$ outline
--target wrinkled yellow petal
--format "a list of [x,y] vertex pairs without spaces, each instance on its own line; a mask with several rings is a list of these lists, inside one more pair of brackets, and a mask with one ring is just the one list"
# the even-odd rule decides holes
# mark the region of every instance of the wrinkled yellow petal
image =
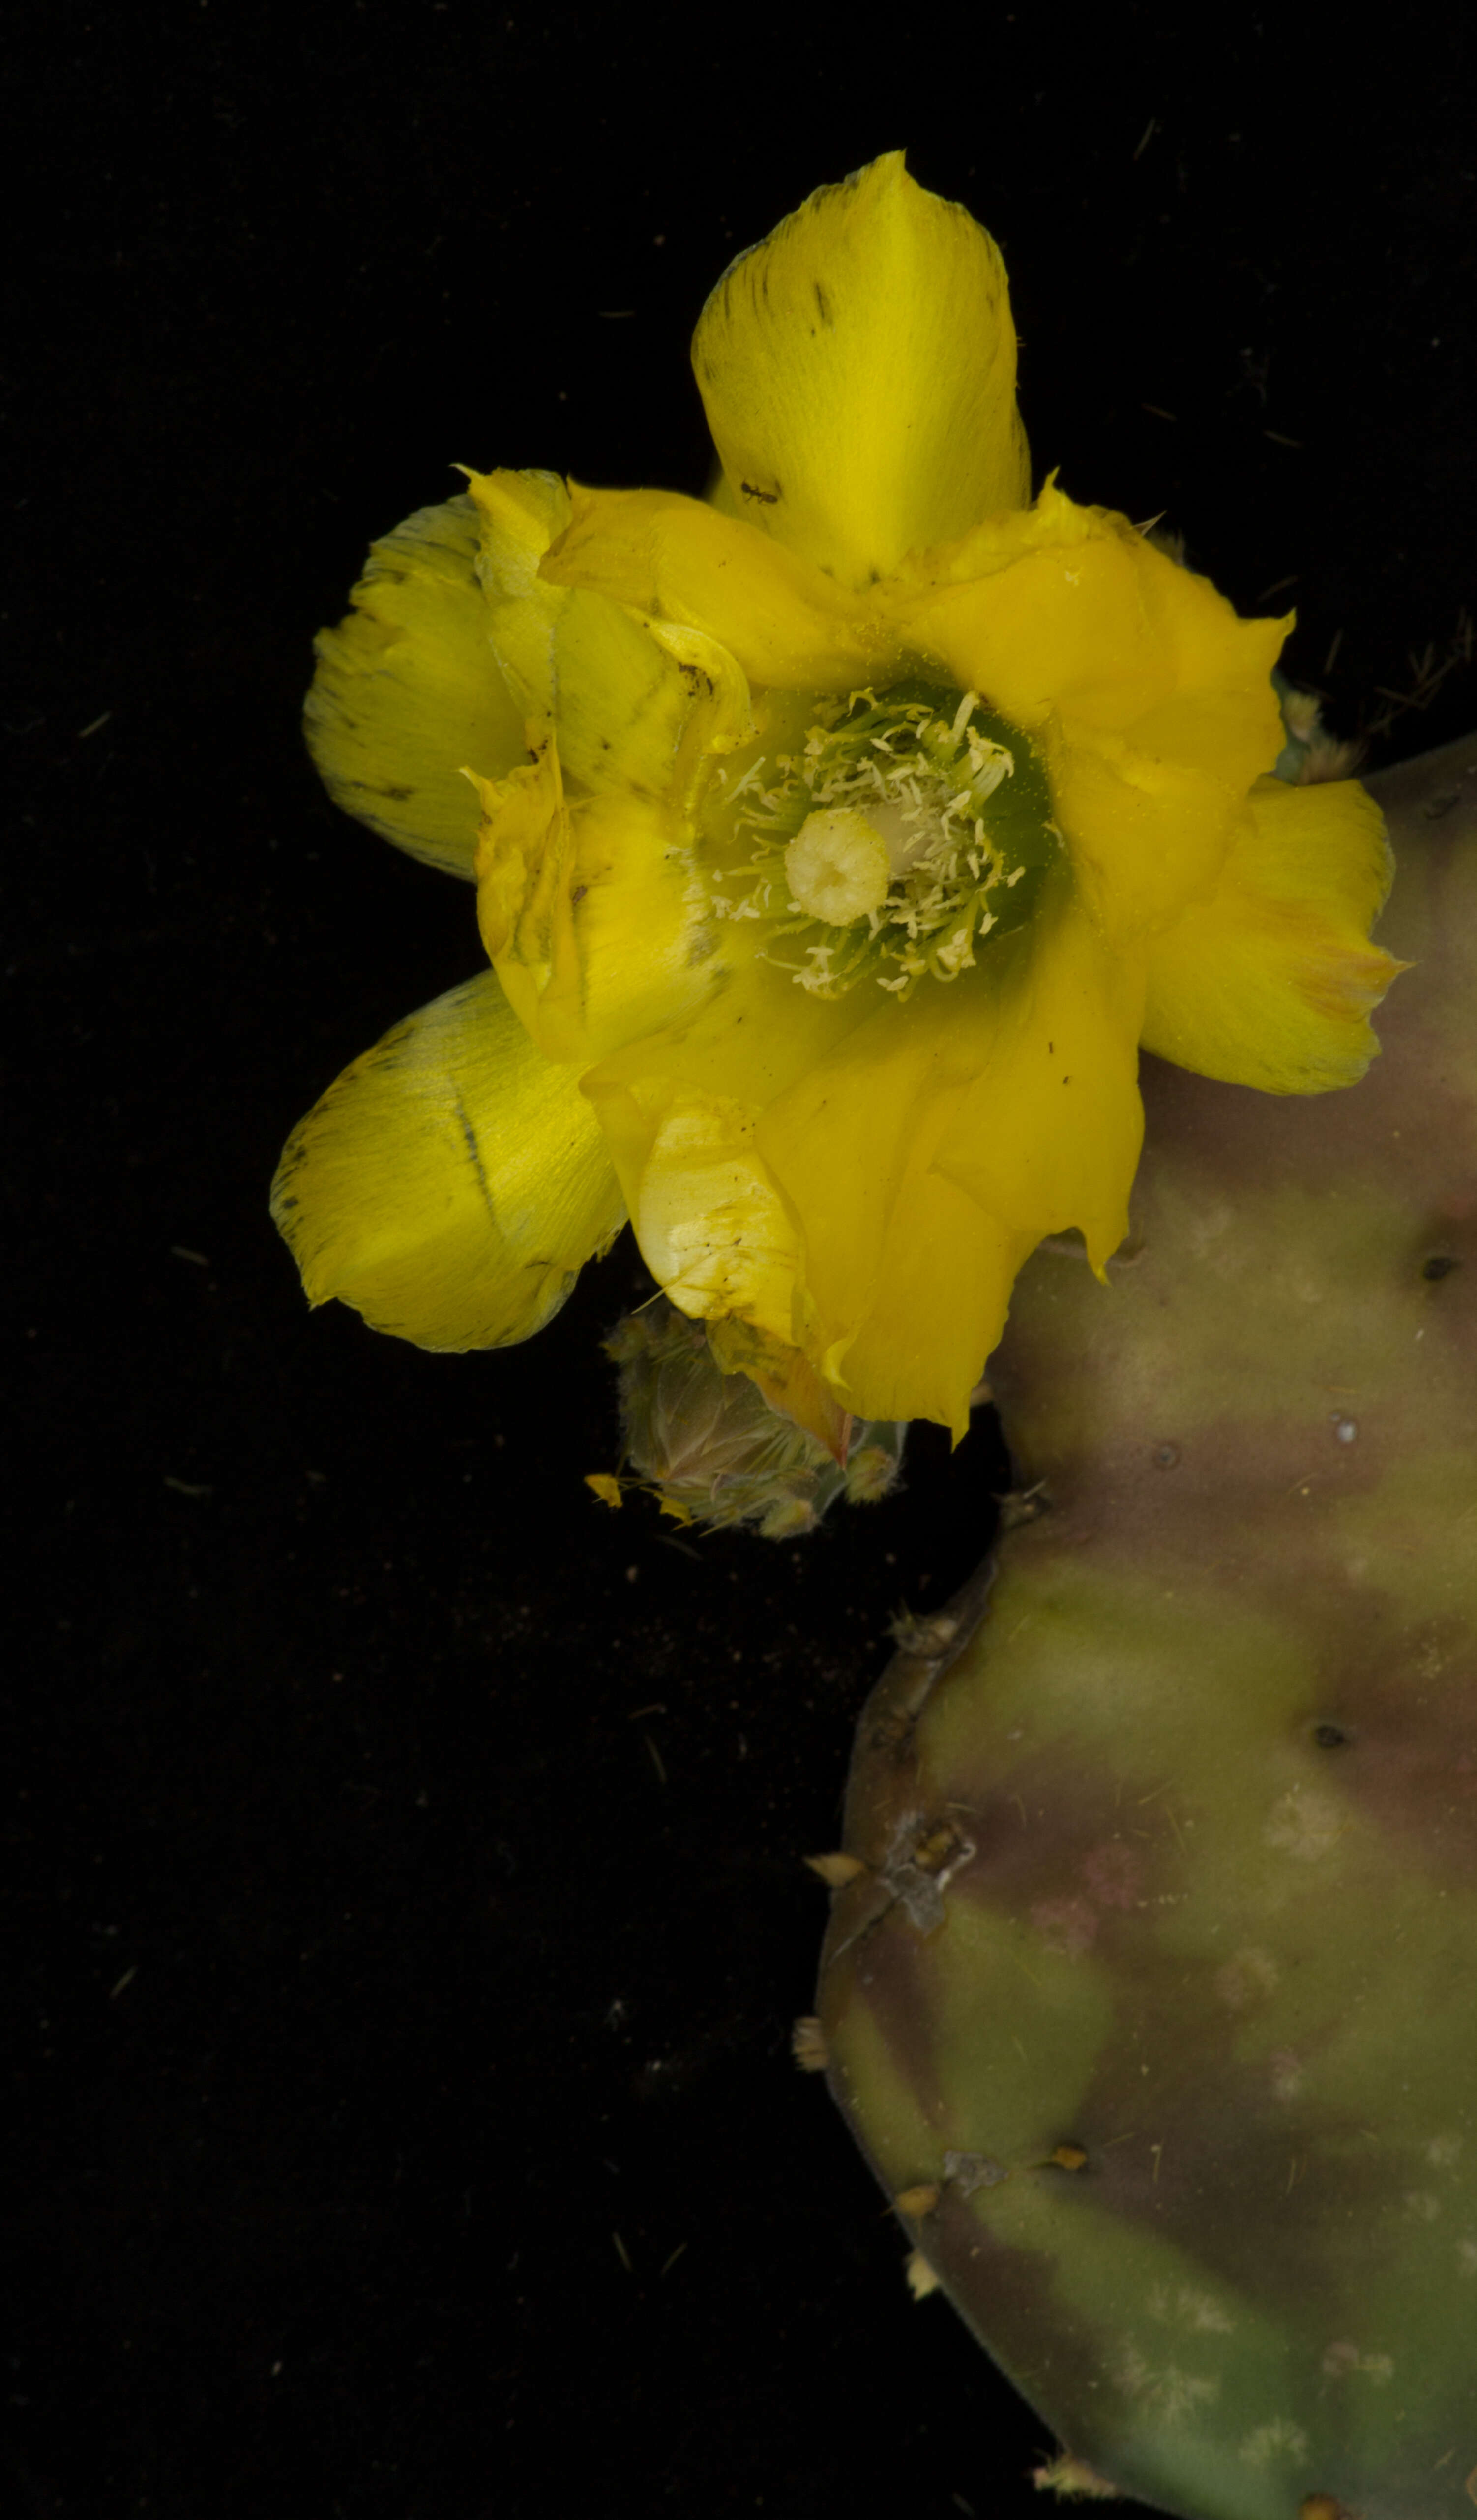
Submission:
[[536,759],[498,783],[475,782],[483,816],[477,855],[478,916],[482,938],[512,1006],[546,1058],[587,1064],[625,1043],[691,1017],[722,986],[734,947],[712,915],[707,892],[694,872],[691,834],[675,816],[635,792],[608,791],[568,801],[563,791],[559,747],[548,725],[529,724]]
[[658,491],[591,491],[572,486],[572,521],[542,562],[541,576],[557,586],[581,588],[611,598],[643,616],[659,615],[706,634],[727,649],[750,683],[811,690],[849,689],[895,664],[899,649],[874,608],[839,587],[806,557],[783,548],[747,523],[722,514],[707,503]]
[[1049,731],[1045,745],[1056,823],[1066,841],[1082,894],[1102,933],[1129,951],[1174,922],[1187,902],[1212,893],[1247,813],[1244,788],[1108,734],[1078,736],[1059,726]]
[[694,367],[727,478],[743,514],[766,533],[847,586],[862,588],[889,572],[907,551],[955,536],[996,510],[1019,507],[1030,494],[1026,448],[1014,402],[1016,345],[1004,265],[992,240],[963,209],[918,187],[898,152],[884,156],[840,184],[817,192],[767,240],[736,260],[703,308],[693,346]]
[[[552,696],[548,652],[550,627],[561,608],[541,590],[538,570],[543,554],[568,523],[571,504],[564,478],[548,471],[499,468],[487,474],[463,467],[479,528],[478,572],[494,619],[500,617],[510,679],[526,698],[527,714],[547,714]],[[525,607],[529,617],[520,623],[515,616]]]
[[485,973],[412,1015],[349,1067],[291,1134],[273,1186],[272,1213],[296,1258],[311,1304],[337,1297],[360,1311],[370,1326],[440,1351],[514,1344],[537,1332],[564,1301],[583,1263],[606,1246],[625,1219],[625,1207],[595,1119],[573,1070],[547,1063],[528,1039],[492,973]]
[[1032,511],[990,521],[946,550],[916,557],[902,573],[891,604],[900,628],[963,687],[980,691],[1002,714],[1036,737],[1048,760],[1058,820],[1096,918],[1117,939],[1141,938],[1173,920],[1186,901],[1212,891],[1235,833],[1247,789],[1276,759],[1284,736],[1270,674],[1290,623],[1241,620],[1208,581],[1175,564],[1121,516],[1077,506],[1050,482]]
[[468,475],[481,526],[480,572],[487,590],[490,635],[509,686],[528,718],[550,719],[556,728],[565,777],[594,790],[630,789],[655,797],[667,793],[695,694],[677,659],[610,596],[557,583],[539,573],[549,543],[563,532],[570,516],[570,495],[563,482],[550,474],[501,472]]
[[678,748],[666,800],[676,813],[696,815],[709,784],[712,763],[749,742],[757,732],[747,678],[733,653],[715,639],[687,624],[651,617],[644,621],[645,630],[676,665],[690,698],[691,707]]
[[530,973],[540,996],[557,977],[563,995],[577,994],[578,981],[573,933],[570,875],[570,813],[563,794],[560,758],[551,723],[530,721],[527,732],[532,759],[496,783],[470,778],[483,809],[477,848],[478,917],[484,945],[495,966],[506,959]]
[[1143,1046],[1183,1066],[1217,1079],[1282,1093],[1316,1093],[1356,1082],[1379,1048],[1368,1016],[1403,966],[1368,941],[1368,929],[1388,894],[1392,868],[1380,810],[1356,782],[1292,787],[1269,777],[1252,789],[1250,814],[1213,898],[1195,905],[1148,950]]
[[594,1062],[626,1042],[657,1033],[692,1016],[724,985],[726,938],[711,915],[707,892],[695,875],[691,839],[674,819],[637,797],[607,795],[582,801],[574,807],[572,876],[575,894],[574,924],[580,971],[579,1056]]
[[501,470],[488,474],[467,472],[478,531],[477,573],[484,592],[489,634],[509,688],[524,719],[552,720],[555,713],[556,680],[553,655],[555,628],[568,599],[541,583],[538,572],[543,553],[568,522],[569,499],[561,478],[544,472]]
[[[986,690],[1004,711],[1025,725],[1063,705],[1091,727],[1125,733],[1147,713],[1186,695],[1213,701],[1221,717],[1214,758],[1244,786],[1262,767],[1269,744],[1281,748],[1281,718],[1268,679],[1292,618],[1241,620],[1209,580],[1174,562],[1126,518],[1112,511],[1078,505],[1052,477],[1031,509],[994,519],[942,549],[914,556],[898,575],[897,602],[911,627],[932,631],[928,644],[958,662],[964,684]],[[1222,748],[1227,742],[1247,745],[1245,774],[1223,763]]]
[[318,667],[305,706],[305,734],[314,760],[335,801],[403,850],[470,879],[478,823],[476,800],[460,774],[464,762],[496,779],[523,755],[522,707],[510,696],[489,642],[489,608],[475,570],[479,526],[471,500],[461,497],[415,514],[373,546],[364,577],[352,592],[354,608],[336,628],[323,630],[316,643]]

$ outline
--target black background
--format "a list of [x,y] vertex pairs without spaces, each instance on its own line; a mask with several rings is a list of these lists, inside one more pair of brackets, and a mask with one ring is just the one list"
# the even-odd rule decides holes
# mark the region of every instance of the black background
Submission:
[[[849,13],[649,14],[322,2],[288,13],[171,0],[145,15],[60,7],[34,19],[10,144],[31,207],[10,262],[7,987],[16,1021],[9,1251],[25,1262],[15,1330],[27,1395],[12,1450],[23,1539],[9,1589],[29,1640],[9,1684],[6,2065],[15,2103],[2,2498],[19,2514],[487,2520],[495,2513],[1017,2514],[1038,2506],[1024,2474],[1047,2441],[941,2304],[907,2300],[900,2237],[823,2091],[788,2062],[789,2021],[810,2006],[825,1895],[798,1858],[834,1841],[850,1732],[898,1607],[939,1602],[977,1556],[1006,1465],[991,1433],[916,1442],[905,1495],[797,1547],[680,1539],[638,1505],[611,1516],[580,1485],[617,1447],[601,1335],[645,1281],[624,1243],[533,1346],[466,1360],[425,1357],[304,1305],[264,1205],[282,1136],[339,1067],[398,1016],[479,968],[470,893],[379,844],[327,804],[297,734],[313,629],[340,612],[370,536],[457,487],[453,460],[700,489],[708,456],[685,343],[708,285],[805,193],[888,147],[993,227],[1011,270],[1032,450],[1075,496],[1168,519],[1242,609],[1300,608],[1290,661],[1351,733],[1444,663],[1474,602],[1474,146],[1470,70],[1453,21],[1417,12],[1393,58],[1317,44],[1299,14],[914,12],[866,34]],[[1477,694],[1463,662],[1375,740],[1375,766],[1465,731]]]

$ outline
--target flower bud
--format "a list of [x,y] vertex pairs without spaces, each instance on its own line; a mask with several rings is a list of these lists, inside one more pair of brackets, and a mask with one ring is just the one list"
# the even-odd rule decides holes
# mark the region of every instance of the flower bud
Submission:
[[773,1410],[749,1374],[722,1372],[702,1328],[662,1300],[624,1318],[604,1346],[618,1369],[622,1429],[626,1462],[673,1518],[718,1526],[751,1523],[768,1539],[791,1539],[811,1530],[839,1495],[859,1504],[878,1501],[896,1482],[905,1431],[903,1423],[852,1421],[844,1462],[838,1462],[818,1438]]

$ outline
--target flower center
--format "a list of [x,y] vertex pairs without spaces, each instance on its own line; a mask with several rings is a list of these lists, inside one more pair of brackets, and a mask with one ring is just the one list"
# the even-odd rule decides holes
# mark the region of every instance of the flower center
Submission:
[[1025,736],[983,706],[978,696],[912,682],[819,702],[801,753],[755,760],[728,797],[733,842],[751,846],[710,879],[716,915],[765,920],[774,939],[800,938],[803,960],[767,953],[815,995],[838,997],[866,975],[902,997],[926,976],[950,981],[974,965],[979,944],[1026,924],[1058,843],[1044,768]]

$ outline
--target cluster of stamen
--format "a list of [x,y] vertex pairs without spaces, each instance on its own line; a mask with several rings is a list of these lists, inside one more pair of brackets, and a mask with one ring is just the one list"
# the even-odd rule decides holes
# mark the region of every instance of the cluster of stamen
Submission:
[[[927,975],[948,982],[974,966],[980,943],[1025,922],[1056,838],[1040,765],[1024,737],[986,710],[975,693],[949,693],[917,684],[819,702],[801,752],[752,762],[726,797],[731,839],[750,851],[710,876],[711,907],[720,918],[762,920],[772,930],[766,958],[792,971],[797,984],[822,997],[838,997],[865,976],[901,998]],[[772,949],[791,936],[802,944],[799,961]]]

